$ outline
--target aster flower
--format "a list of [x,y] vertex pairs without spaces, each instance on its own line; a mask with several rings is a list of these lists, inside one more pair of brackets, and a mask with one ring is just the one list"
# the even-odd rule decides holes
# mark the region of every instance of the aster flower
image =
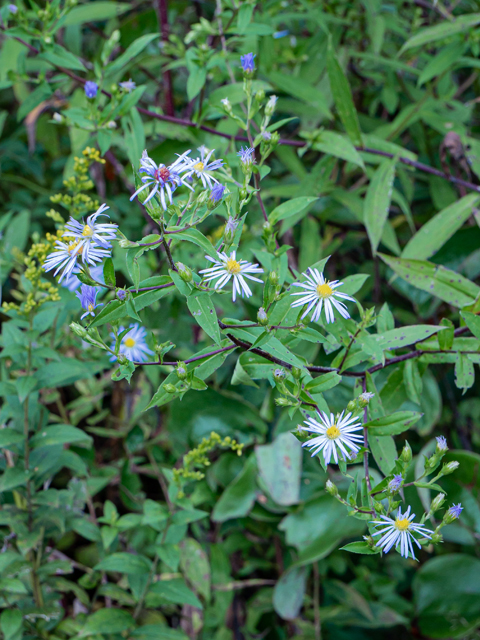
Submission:
[[94,265],[110,255],[110,249],[105,249],[101,247],[93,246],[84,254],[82,245],[79,240],[72,238],[70,242],[56,241],[56,249],[52,253],[48,255],[43,265],[44,270],[47,272],[55,268],[54,277],[59,271],[63,269],[59,281],[60,283],[64,277],[69,277],[73,272],[81,254],[83,262],[93,266]]
[[110,208],[105,204],[102,204],[96,212],[88,217],[86,223],[77,221],[72,218],[66,223],[64,236],[73,237],[78,241],[82,248],[82,255],[84,259],[88,254],[91,248],[100,246],[108,250],[111,246],[110,240],[115,239],[118,227],[118,225],[111,223],[97,223],[96,220],[99,215],[109,216],[103,212]]
[[242,164],[246,166],[248,166],[255,163],[254,148],[242,147],[238,153],[237,151],[237,156],[239,156]]
[[376,545],[382,548],[386,554],[394,547],[398,550],[400,546],[400,552],[403,557],[408,558],[409,554],[415,559],[413,550],[412,541],[420,548],[422,547],[413,534],[415,533],[430,539],[433,532],[422,525],[412,522],[416,514],[410,514],[411,507],[409,506],[403,515],[399,507],[395,520],[385,515],[380,516],[381,520],[371,521],[375,527],[384,527],[382,529],[373,533],[373,537],[380,535],[382,536]]
[[13,4],[9,4],[8,7],[9,12],[13,14],[16,14],[18,12],[18,8],[17,6]]
[[87,315],[95,316],[94,309],[99,306],[103,306],[103,303],[99,304],[96,303],[96,299],[98,292],[98,288],[93,286],[82,284],[81,291],[76,293],[76,294],[80,301],[83,308],[86,312],[81,316],[82,321]]
[[265,131],[262,132],[262,138],[266,141],[270,141],[272,137],[272,136],[271,132],[265,130]]
[[461,503],[456,504],[458,505],[452,505],[447,511],[444,516],[444,520],[447,524],[451,524],[452,522],[460,517],[462,510],[463,512],[463,506],[462,508]]
[[232,298],[235,303],[237,292],[243,296],[250,297],[252,293],[245,279],[245,278],[262,283],[262,281],[250,274],[257,273],[263,273],[263,269],[256,264],[250,263],[244,260],[237,261],[236,256],[236,252],[232,251],[229,258],[225,252],[218,252],[218,258],[217,260],[207,255],[205,258],[214,263],[215,266],[200,271],[199,274],[205,274],[205,280],[208,282],[217,278],[217,282],[214,284],[215,289],[222,289],[233,277],[233,293]]
[[448,447],[446,439],[444,436],[438,436],[439,437],[436,437],[437,446],[436,446],[438,454],[439,453],[444,453],[448,451]]
[[221,183],[218,183],[213,186],[209,199],[209,200],[216,204],[217,203],[223,198],[223,195],[225,190],[225,186],[220,184]]
[[218,183],[218,180],[210,173],[222,167],[224,163],[222,160],[214,160],[209,163],[210,158],[215,150],[211,150],[206,156],[206,148],[203,146],[198,149],[200,152],[200,158],[187,160],[188,170],[184,177],[187,178],[194,174],[202,181],[203,187],[213,189],[213,183]]
[[367,403],[368,404],[371,399],[375,396],[375,394],[371,392],[363,392],[359,397],[360,400]]
[[255,68],[255,64],[254,59],[256,55],[257,54],[249,53],[242,56],[241,55],[240,61],[241,59],[242,68],[245,74],[251,74],[254,72]]
[[395,474],[388,484],[387,488],[390,493],[397,493],[400,488],[403,482],[403,478],[401,474]]
[[[71,274],[66,277],[62,284],[62,286],[66,288],[72,292],[79,288],[82,283],[78,278],[76,274],[80,272],[80,269],[77,265],[73,270]],[[93,279],[104,284],[103,273],[103,265],[98,265],[90,269],[90,272]]]
[[274,39],[279,39],[288,36],[290,32],[289,30],[282,30],[274,33],[273,36]]
[[359,446],[363,441],[363,435],[356,434],[355,432],[361,430],[362,426],[359,421],[358,417],[353,416],[350,412],[345,415],[345,411],[335,417],[333,413],[329,416],[324,412],[317,411],[319,421],[311,417],[305,421],[306,427],[301,426],[305,430],[319,435],[306,441],[302,446],[307,446],[312,452],[312,457],[323,450],[323,456],[326,464],[329,464],[332,458],[338,464],[339,457],[338,452],[345,461],[351,453],[357,454],[359,450]]
[[165,211],[167,209],[166,196],[171,204],[172,202],[172,195],[177,186],[184,185],[193,191],[193,188],[183,180],[180,174],[189,169],[189,164],[185,161],[191,149],[182,154],[169,166],[162,164],[157,165],[148,155],[146,149],[142,155],[140,166],[140,173],[145,173],[141,180],[144,184],[131,196],[130,202],[141,192],[145,189],[153,187],[143,204],[145,204],[155,196],[159,192],[160,201]]
[[85,94],[87,98],[92,99],[96,97],[97,95],[98,89],[98,85],[96,82],[92,81],[87,81],[84,86],[84,88]]
[[350,318],[347,308],[338,298],[354,301],[356,300],[349,295],[335,290],[344,284],[338,280],[332,281],[326,281],[322,273],[317,269],[309,268],[306,273],[303,273],[307,280],[301,283],[292,283],[296,286],[306,290],[305,292],[293,293],[292,296],[302,296],[291,305],[292,308],[308,305],[301,318],[305,318],[312,310],[315,306],[311,319],[312,322],[317,321],[320,317],[323,305],[325,308],[326,323],[334,322],[335,318],[333,308],[337,309],[341,316],[346,319]]
[[130,79],[128,81],[120,82],[119,85],[120,87],[129,93],[133,91],[136,87],[136,83]]
[[[148,356],[154,355],[153,353],[146,344],[146,338],[147,334],[146,330],[137,323],[129,324],[131,329],[122,337],[119,349],[119,353],[123,355],[129,360],[139,362],[144,362],[148,360]],[[114,340],[111,346],[112,351],[115,347],[115,336],[112,332],[111,336]],[[110,359],[112,361],[116,361],[117,357],[113,354]],[[124,327],[120,326],[119,329],[119,333],[124,332]]]

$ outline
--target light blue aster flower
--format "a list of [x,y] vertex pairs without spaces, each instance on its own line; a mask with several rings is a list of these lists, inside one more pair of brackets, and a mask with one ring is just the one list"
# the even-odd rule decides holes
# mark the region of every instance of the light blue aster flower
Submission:
[[96,212],[88,217],[86,223],[77,221],[71,217],[69,221],[65,226],[64,237],[75,238],[82,249],[82,257],[84,261],[88,258],[90,250],[99,247],[106,249],[110,249],[111,245],[111,240],[115,239],[118,227],[118,225],[111,223],[97,223],[97,216],[104,215],[108,217],[104,212],[110,208],[106,204],[102,204]]
[[445,523],[449,524],[460,517],[462,510],[463,512],[463,506],[462,508],[461,503],[456,504],[458,505],[453,504],[447,511],[444,516],[444,519]]
[[401,474],[397,474],[395,475],[394,475],[392,480],[388,483],[388,491],[391,493],[397,493],[400,488],[403,482],[403,478]]
[[241,55],[241,60],[242,68],[245,74],[253,74],[255,67],[254,59],[256,55],[252,53],[249,53],[242,56]]
[[436,439],[437,444],[436,449],[437,449],[437,453],[444,453],[448,451],[448,447],[446,439],[444,436],[440,436],[436,437]]
[[211,191],[211,193],[209,199],[210,200],[215,203],[219,202],[223,197],[224,192],[226,187],[218,183],[216,184],[215,184]]
[[90,99],[94,99],[97,95],[98,89],[98,85],[96,82],[92,81],[87,81],[84,86],[84,89],[86,97]]
[[215,150],[211,150],[206,156],[206,148],[203,146],[197,149],[201,154],[199,158],[195,159],[189,159],[188,164],[188,170],[184,177],[184,178],[188,178],[195,174],[202,182],[204,188],[213,188],[212,182],[218,184],[218,180],[210,173],[221,168],[224,164],[222,160],[214,160],[209,163],[209,160]]
[[[137,323],[132,323],[130,326],[130,330],[122,338],[119,349],[119,353],[123,355],[128,359],[135,362],[144,362],[148,360],[148,356],[154,355],[153,353],[146,344],[146,338],[147,334],[146,330]],[[115,336],[112,332],[110,335],[114,339],[111,345],[111,349],[115,350]],[[117,357],[113,354],[110,359],[112,361],[116,361]],[[119,333],[124,332],[124,327],[119,327]]]
[[130,79],[128,81],[120,82],[119,85],[120,87],[129,93],[135,89],[136,87],[136,83]]
[[242,147],[238,153],[237,151],[237,156],[239,156],[241,161],[243,165],[247,166],[255,163],[254,148]]
[[97,304],[96,299],[98,292],[98,288],[93,286],[82,284],[81,291],[76,293],[77,297],[78,297],[85,312],[81,317],[82,321],[87,315],[95,316],[94,310],[99,306],[103,306],[103,303]]
[[383,527],[382,529],[373,533],[373,537],[380,535],[382,536],[375,546],[381,547],[384,553],[388,553],[393,547],[399,551],[403,557],[408,558],[409,554],[415,559],[412,543],[412,541],[420,548],[422,547],[413,534],[415,533],[424,537],[430,539],[433,532],[422,525],[412,522],[416,514],[410,514],[411,507],[409,506],[403,514],[399,507],[395,520],[385,515],[380,516],[381,520],[371,521],[375,527]]

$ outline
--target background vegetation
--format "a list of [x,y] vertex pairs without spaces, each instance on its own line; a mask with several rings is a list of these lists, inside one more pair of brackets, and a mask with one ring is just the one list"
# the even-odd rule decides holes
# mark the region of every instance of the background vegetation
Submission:
[[[474,365],[480,363],[480,212],[479,90],[480,10],[477,2],[265,0],[114,2],[27,2],[1,7],[0,98],[0,160],[2,201],[0,262],[3,297],[0,373],[0,505],[0,630],[5,640],[109,637],[145,640],[331,638],[478,638],[480,620],[479,397]],[[166,165],[182,152],[205,145],[228,163],[223,177],[231,195],[200,225],[201,235],[174,241],[175,258],[196,271],[205,267],[204,248],[221,241],[228,213],[237,213],[242,181],[238,149],[249,141],[242,124],[247,106],[240,55],[256,53],[252,90],[259,109],[272,94],[279,96],[270,125],[272,140],[255,140],[257,159],[271,153],[251,182],[240,233],[242,257],[265,266],[266,291],[234,305],[227,294],[212,296],[218,318],[256,323],[258,308],[276,292],[272,269],[286,288],[306,268],[328,257],[327,277],[341,279],[370,315],[366,320],[352,302],[353,321],[296,332],[277,330],[279,348],[264,340],[264,355],[247,351],[262,329],[226,332],[201,322],[181,285],[115,301],[115,288],[169,284],[167,254],[159,244],[144,253],[115,244],[98,328],[88,334],[80,328],[80,304],[75,292],[59,285],[40,268],[69,214],[80,220],[106,201],[112,220],[132,242],[152,233],[152,220],[138,200],[130,203],[142,150]],[[368,544],[340,549],[366,535],[370,517],[353,517],[324,487],[329,478],[344,496],[371,507],[360,456],[346,478],[334,464],[325,469],[291,435],[304,416],[274,401],[288,398],[271,375],[280,360],[294,389],[296,370],[325,374],[314,400],[339,412],[365,389],[375,393],[368,420],[395,415],[394,426],[370,434],[370,471],[373,485],[389,476],[407,438],[414,455],[405,480],[418,480],[441,435],[451,447],[444,461],[460,461],[460,468],[433,487],[409,485],[401,495],[419,517],[439,490],[464,507],[461,518],[442,529],[443,543],[424,546],[415,559],[372,552]],[[174,362],[213,351],[215,343],[237,347],[197,366],[187,394],[172,366],[117,366],[99,346],[120,323],[142,322],[152,349]],[[88,99],[84,87],[86,80],[98,83],[98,96]],[[257,114],[248,133],[255,138],[263,119]],[[119,86],[131,78],[137,88]]]

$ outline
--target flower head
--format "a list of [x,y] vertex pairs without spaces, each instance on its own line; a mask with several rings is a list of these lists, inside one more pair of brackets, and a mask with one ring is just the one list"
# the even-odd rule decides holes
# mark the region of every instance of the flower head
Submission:
[[397,493],[400,488],[403,482],[403,478],[401,474],[397,474],[392,477],[394,478],[388,483],[388,484],[387,488],[390,493]]
[[236,252],[232,251],[229,257],[225,252],[218,252],[218,258],[215,259],[207,255],[205,258],[214,263],[215,266],[202,270],[198,273],[205,274],[205,281],[217,280],[214,286],[215,289],[222,289],[233,277],[233,293],[232,298],[235,303],[237,292],[243,296],[250,297],[252,293],[245,279],[245,278],[262,283],[260,279],[250,274],[257,273],[263,273],[263,269],[256,264],[250,263],[244,260],[237,261],[236,256]]
[[262,132],[262,138],[266,141],[270,141],[272,137],[272,136],[271,132],[265,130],[265,131]]
[[231,108],[231,104],[228,98],[224,98],[220,101],[226,110]]
[[240,58],[241,60],[242,68],[245,74],[253,74],[253,73],[255,69],[255,64],[254,59],[256,55],[252,53],[249,53],[244,55]]
[[376,545],[382,548],[385,553],[388,553],[392,547],[396,548],[400,547],[400,552],[403,557],[408,558],[409,554],[415,559],[413,550],[412,541],[420,548],[422,547],[413,534],[415,533],[430,539],[433,532],[422,525],[412,522],[416,514],[410,514],[410,505],[403,514],[399,507],[395,520],[385,515],[380,516],[381,520],[371,521],[375,527],[382,527],[384,528],[372,534],[373,537],[380,535],[382,536],[378,541]]
[[16,14],[18,12],[18,8],[17,6],[13,4],[9,4],[8,7],[9,12],[13,14]]
[[62,236],[72,237],[76,239],[82,249],[82,256],[84,261],[92,248],[101,247],[105,249],[110,249],[111,245],[110,240],[115,239],[118,227],[118,225],[111,223],[96,223],[97,217],[101,215],[109,216],[103,212],[110,208],[106,204],[102,204],[96,212],[88,217],[86,223],[77,221],[71,218],[65,226],[66,230]]
[[290,32],[289,30],[280,30],[282,31],[278,31],[273,34],[273,38],[276,39],[282,38],[288,36]]
[[307,431],[312,432],[318,435],[308,440],[302,445],[310,448],[313,456],[322,451],[325,463],[329,464],[332,458],[338,464],[339,457],[338,452],[345,461],[349,456],[350,452],[357,454],[359,450],[358,444],[363,442],[363,436],[355,433],[363,428],[358,419],[348,412],[345,416],[345,411],[335,417],[332,412],[329,417],[325,412],[321,412],[317,410],[319,421],[311,417],[305,421],[306,427],[301,427]]
[[135,89],[136,87],[136,83],[130,79],[128,81],[120,82],[119,85],[120,87],[129,93]]
[[463,509],[460,502],[456,505],[452,505],[447,511],[445,515],[444,519],[450,523],[459,518]]
[[[148,360],[148,356],[153,355],[153,353],[146,344],[146,338],[147,334],[146,330],[137,323],[130,324],[130,330],[122,337],[119,349],[119,353],[123,355],[128,359],[135,362],[144,362]],[[115,337],[113,333],[111,335],[114,339],[114,340],[111,346],[112,350],[115,348]],[[110,359],[112,361],[116,361],[117,357],[113,354]],[[119,333],[124,332],[124,327],[119,327]]]
[[200,157],[193,159],[188,159],[187,163],[188,170],[184,177],[187,178],[194,175],[202,181],[203,187],[213,189],[213,183],[218,183],[218,181],[212,174],[212,172],[220,168],[224,164],[222,160],[215,160],[209,162],[210,158],[214,152],[212,149],[207,155],[204,145],[197,150],[200,151]]
[[74,271],[80,256],[82,257],[82,262],[94,265],[110,255],[110,249],[95,246],[91,246],[87,252],[84,252],[84,248],[80,241],[75,238],[70,238],[70,242],[64,242],[60,240],[56,240],[56,250],[47,256],[43,265],[44,270],[47,272],[55,268],[54,277],[59,271],[63,270],[59,279],[60,283],[64,277],[69,277]]
[[238,153],[237,151],[237,156],[239,156],[242,164],[246,166],[250,166],[255,163],[254,148],[249,148],[245,147],[245,148],[242,147]]
[[98,89],[98,85],[96,82],[92,81],[86,81],[84,88],[85,94],[87,98],[92,99],[96,97],[97,95]]
[[444,453],[448,451],[448,447],[446,439],[444,436],[437,436],[436,439],[437,444],[436,448],[438,453]]
[[362,392],[364,393],[360,394],[359,399],[367,403],[375,396],[375,394],[371,392]]
[[96,299],[98,292],[98,288],[93,286],[82,284],[81,291],[76,294],[80,301],[83,309],[86,311],[81,317],[82,320],[88,315],[95,316],[94,309],[98,306],[103,306],[103,304],[97,304]]
[[221,200],[222,200],[225,189],[225,186],[218,183],[216,183],[213,187],[210,195],[209,200],[216,204],[217,203]]
[[146,174],[141,179],[143,185],[130,197],[131,202],[139,193],[148,188],[152,189],[143,204],[146,204],[150,200],[158,193],[164,210],[167,209],[166,195],[170,203],[172,203],[172,194],[178,186],[183,185],[192,190],[194,190],[188,183],[184,182],[180,174],[188,170],[189,166],[188,162],[185,162],[190,150],[180,155],[171,165],[157,164],[149,157],[146,149],[142,155],[140,163],[140,173]]
[[290,305],[293,308],[308,305],[301,318],[305,318],[314,308],[311,320],[314,322],[319,320],[323,306],[325,310],[326,323],[334,322],[335,318],[333,309],[335,308],[343,318],[348,319],[350,316],[346,306],[340,299],[355,301],[355,299],[348,294],[337,291],[338,288],[344,284],[338,280],[332,281],[326,281],[322,273],[313,268],[309,268],[306,273],[302,273],[306,278],[306,282],[293,283],[293,285],[301,288],[306,291],[291,294],[292,296],[302,296]]

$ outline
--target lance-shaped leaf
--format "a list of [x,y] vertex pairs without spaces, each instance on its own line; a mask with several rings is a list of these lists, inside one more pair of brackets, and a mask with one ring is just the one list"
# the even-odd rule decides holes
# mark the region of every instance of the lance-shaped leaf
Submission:
[[212,302],[210,295],[206,293],[201,293],[198,295],[194,295],[187,297],[187,306],[197,322],[204,331],[219,345],[221,341],[221,338],[216,311]]
[[301,197],[295,198],[283,203],[274,209],[269,215],[270,222],[275,223],[281,220],[283,220],[303,211],[319,198],[303,196]]
[[437,332],[446,330],[442,327],[429,325],[417,325],[394,329],[381,334],[372,336],[383,349],[391,350],[407,346],[425,340]]
[[480,24],[480,13],[474,13],[457,17],[450,22],[444,21],[439,24],[421,30],[409,39],[403,46],[400,53],[412,48],[426,45],[436,41],[445,39],[451,36],[460,33],[468,34],[475,25]]
[[459,353],[456,358],[455,365],[455,385],[465,393],[467,389],[471,388],[473,386],[475,379],[474,366],[468,355]]
[[438,251],[457,230],[461,228],[464,223],[472,213],[473,208],[477,205],[480,200],[480,196],[476,194],[470,194],[444,209],[433,217],[424,225],[420,229],[407,244],[402,254],[402,258],[413,258],[417,260],[428,259]]
[[339,158],[357,165],[364,169],[364,163],[362,158],[355,148],[349,138],[332,131],[322,131],[313,144],[313,149],[317,150],[322,152]]
[[384,161],[377,169],[372,179],[368,188],[364,203],[364,213],[363,217],[371,245],[374,256],[382,237],[385,224],[388,216],[393,190],[393,184],[395,176],[395,159]]
[[360,127],[356,110],[353,101],[351,90],[346,76],[335,54],[331,40],[328,47],[327,70],[331,89],[337,111],[348,135],[354,145],[363,146],[361,135]]
[[380,257],[394,272],[413,286],[433,295],[452,305],[460,308],[472,303],[480,293],[480,288],[468,279],[453,271],[442,266],[425,261],[390,257],[379,253]]
[[421,418],[422,414],[418,412],[408,411],[400,411],[389,415],[372,420],[363,425],[369,430],[369,434],[377,436],[395,435],[407,430],[412,426]]

